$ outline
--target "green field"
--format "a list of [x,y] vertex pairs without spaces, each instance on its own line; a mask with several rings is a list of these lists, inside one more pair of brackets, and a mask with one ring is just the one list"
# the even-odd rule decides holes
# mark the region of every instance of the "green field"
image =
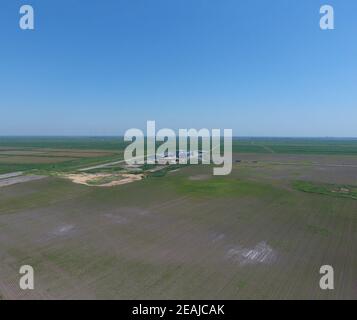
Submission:
[[[103,143],[103,147],[99,149],[101,140],[80,138],[41,138],[34,138],[33,140],[24,138],[8,138],[0,137],[0,174],[18,171],[26,171],[35,170],[47,172],[56,171],[70,171],[89,166],[122,159],[124,146],[120,143],[120,139],[117,140],[117,148],[114,148],[114,140]],[[109,146],[113,143],[112,147]]]
[[357,155],[357,139],[352,139],[310,138],[255,138],[235,138],[233,145],[233,149],[235,152],[258,153],[267,153],[290,154],[309,154],[340,155]]
[[[75,172],[85,167],[122,159],[123,144],[111,138],[0,138],[0,151],[13,151],[0,157],[12,158],[0,163],[0,174],[24,170],[26,175],[42,175],[41,179],[0,187],[0,298],[5,299],[149,299],[357,299],[357,257],[357,202],[355,198],[357,187],[357,144],[355,140],[314,139],[235,139],[234,144],[234,162],[232,174],[224,177],[212,176],[212,166],[199,165],[175,166],[152,172],[153,166],[145,166],[142,171],[148,173],[143,180],[109,188],[81,185],[61,177],[61,172]],[[21,291],[18,285],[20,265],[33,265],[35,272],[35,291]],[[330,291],[319,289],[320,267],[325,264],[332,265],[335,272],[335,289]],[[90,170],[90,172],[116,172],[122,170],[115,166]],[[41,157],[46,157],[46,163],[41,163]],[[38,157],[39,163],[29,163]]]

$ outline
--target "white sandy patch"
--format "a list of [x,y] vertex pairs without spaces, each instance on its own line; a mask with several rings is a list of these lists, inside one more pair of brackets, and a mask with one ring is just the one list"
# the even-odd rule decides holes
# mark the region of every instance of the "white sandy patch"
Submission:
[[65,225],[58,227],[51,233],[57,236],[61,236],[66,235],[72,231],[74,230],[74,225]]
[[[72,181],[72,182],[89,186],[105,187],[109,187],[119,185],[121,185],[141,180],[144,176],[141,174],[121,174],[101,173],[97,173],[93,174],[87,173],[82,173],[78,174],[67,174],[62,176]],[[112,181],[106,183],[100,184],[90,184],[91,181],[95,181],[103,178],[112,178]]]
[[38,243],[45,243],[49,241],[56,240],[56,239],[70,237],[77,234],[77,231],[75,225],[71,224],[65,224],[61,223],[56,227],[54,227],[49,230],[45,231],[45,233],[40,235],[38,239],[37,240]]
[[237,246],[228,250],[226,257],[230,259],[237,262],[241,265],[254,264],[267,264],[271,263],[275,260],[276,256],[276,252],[264,241],[259,243],[253,248],[242,248],[241,246]]
[[225,239],[225,234],[221,233],[222,234],[215,234],[213,237],[212,242],[215,243],[219,242]]

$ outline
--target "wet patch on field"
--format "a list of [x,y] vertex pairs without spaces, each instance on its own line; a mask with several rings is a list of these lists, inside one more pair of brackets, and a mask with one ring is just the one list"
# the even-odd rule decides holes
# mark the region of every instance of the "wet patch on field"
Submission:
[[70,224],[66,225],[63,225],[58,227],[50,233],[56,236],[65,236],[73,233],[75,228],[75,226]]
[[216,234],[214,234],[212,239],[212,243],[217,243],[222,241],[226,238],[225,234],[221,233],[220,234],[218,233]]
[[256,264],[268,264],[273,263],[276,258],[276,252],[264,241],[259,243],[253,248],[246,248],[239,246],[229,249],[226,255],[228,259],[237,262],[241,265]]
[[137,221],[143,218],[143,217],[150,216],[150,212],[149,210],[137,207],[125,207],[114,210],[113,210],[105,212],[101,215],[102,219],[102,221],[106,224],[128,224],[128,223]]

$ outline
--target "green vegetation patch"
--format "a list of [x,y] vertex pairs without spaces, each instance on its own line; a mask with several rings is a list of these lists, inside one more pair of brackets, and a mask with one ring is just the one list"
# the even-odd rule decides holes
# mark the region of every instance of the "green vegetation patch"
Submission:
[[177,179],[176,185],[179,191],[183,193],[187,193],[194,196],[214,196],[218,197],[255,196],[262,196],[271,194],[277,192],[274,187],[267,185],[251,181],[234,179],[225,177],[217,177],[213,176],[208,179],[202,180],[191,180],[187,178],[181,179]]
[[0,137],[0,146],[4,148],[8,147],[15,148],[43,148],[66,149],[75,149],[98,150],[124,150],[126,145],[129,143],[124,141],[123,137],[44,137],[36,137],[26,136],[22,137],[16,136],[18,137]]
[[336,197],[349,198],[357,200],[357,186],[332,184],[320,183],[299,180],[293,182],[294,189],[305,192],[310,193],[314,193],[319,194]]
[[357,139],[349,138],[342,139],[332,138],[233,138],[233,151],[239,153],[266,153],[289,154],[300,154],[323,155],[357,155]]
[[165,167],[161,169],[151,172],[150,171],[147,173],[147,177],[150,178],[156,178],[165,177],[168,172],[171,171],[183,168],[184,167],[189,165],[172,164],[174,165],[168,165]]
[[117,167],[107,167],[97,168],[84,171],[87,173],[110,173],[114,174],[118,173],[127,172],[123,167],[115,166]]
[[117,161],[120,156],[116,154],[99,157],[81,158],[54,163],[35,163],[27,164],[5,163],[0,163],[0,174],[19,171],[25,171],[36,170],[40,171],[44,173],[57,172],[68,172],[80,169],[86,166],[94,166],[100,164],[104,162]]

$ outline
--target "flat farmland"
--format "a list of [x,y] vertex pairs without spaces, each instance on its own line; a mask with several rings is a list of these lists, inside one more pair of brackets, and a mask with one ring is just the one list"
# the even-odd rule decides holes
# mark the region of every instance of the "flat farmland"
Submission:
[[[3,299],[91,299],[226,299],[357,299],[357,199],[338,196],[339,190],[349,190],[347,186],[355,186],[357,178],[357,157],[353,155],[284,154],[267,152],[263,153],[234,153],[234,166],[231,175],[224,177],[212,177],[212,167],[196,165],[184,167],[157,177],[149,176],[140,181],[108,188],[79,185],[65,179],[53,176],[0,188],[0,294]],[[35,272],[35,291],[21,291],[18,286],[20,265],[33,265]],[[319,288],[320,268],[324,264],[333,265],[335,273],[335,290],[324,291]],[[330,193],[309,192],[296,188],[297,181],[307,181],[311,184],[327,183],[333,186]]]
[[24,147],[11,147],[13,148],[0,147],[0,174],[10,173],[16,171],[21,171],[40,170],[49,172],[52,171],[68,171],[77,169],[87,165],[93,165],[107,161],[122,159],[124,153],[120,149],[115,151],[76,149],[56,149]]

